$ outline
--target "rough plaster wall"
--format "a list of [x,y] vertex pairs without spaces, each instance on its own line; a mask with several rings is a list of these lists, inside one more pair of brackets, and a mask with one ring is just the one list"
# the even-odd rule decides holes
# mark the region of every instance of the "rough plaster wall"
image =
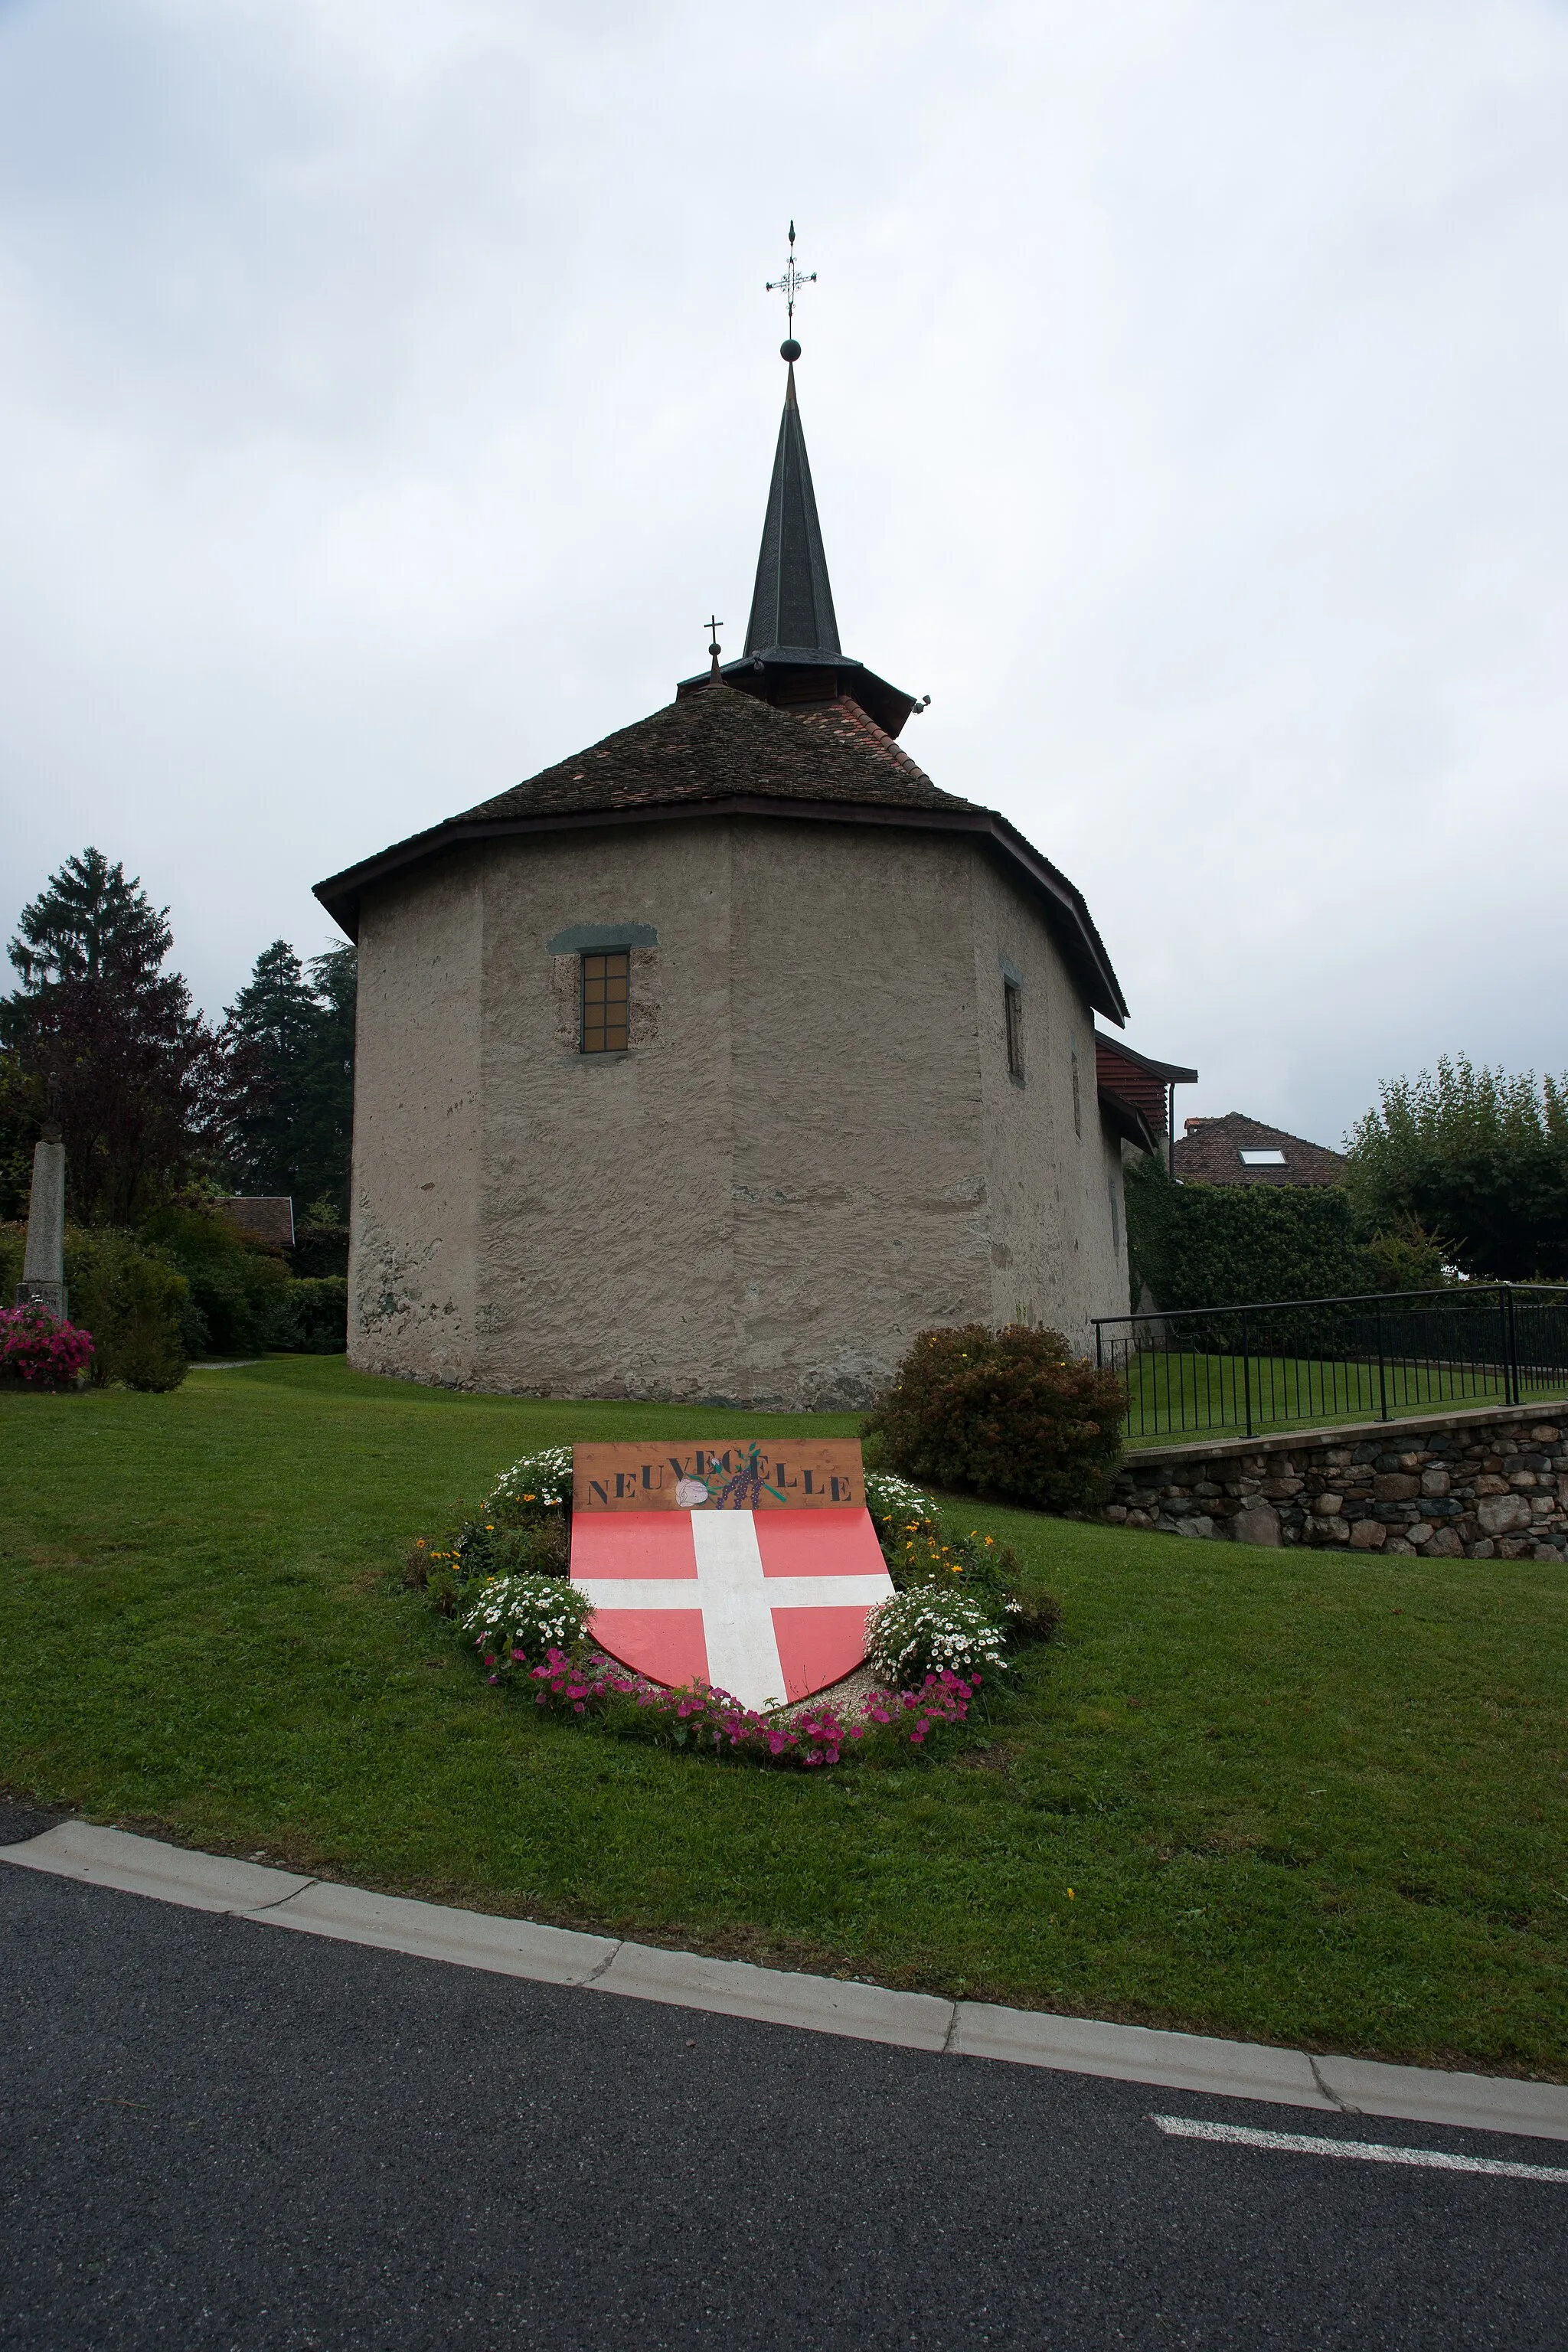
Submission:
[[942,836],[829,824],[742,821],[733,826],[734,1247],[741,1349],[738,1391],[755,1402],[846,1407],[870,1402],[921,1327],[985,1316],[988,1305],[985,1196],[970,929],[972,851]]
[[472,1381],[479,1160],[479,1021],[482,899],[479,860],[468,851],[416,877],[365,894],[359,937],[348,1359],[358,1369],[461,1386]]
[[[1108,1162],[1095,1102],[1091,1021],[1037,909],[970,844],[940,836],[826,824],[696,820],[499,842],[369,898],[363,921],[352,1358],[367,1368],[519,1393],[666,1397],[824,1407],[868,1402],[921,1327],[972,1319],[1049,1321],[1086,1342],[1089,1313],[1122,1311],[1126,1275],[1111,1242]],[[637,924],[658,936],[632,952],[631,1051],[600,1057],[578,1052],[578,960],[547,944],[575,927]],[[1001,958],[1024,973],[1026,1083],[1007,1077]],[[1079,1039],[1084,1137],[1073,1134],[1068,1046]]]
[[[720,1397],[735,1392],[735,1321],[731,1198],[731,1114],[730,1097],[731,843],[726,824],[702,820],[499,842],[489,850],[485,887],[484,1087],[485,1148],[477,1380],[483,1387],[564,1395]],[[586,1056],[578,1052],[578,966],[575,955],[549,956],[548,941],[578,925],[647,924],[659,943],[632,950],[630,1052]]]
[[[1120,1195],[1113,1221],[1107,1152],[1096,1093],[1092,1013],[1056,944],[1041,908],[989,860],[973,861],[973,954],[984,1108],[990,1272],[989,1321],[1041,1323],[1061,1331],[1077,1349],[1092,1349],[1092,1316],[1124,1311],[1126,1272]],[[1008,1072],[1004,1001],[1005,980],[1016,973],[1021,984],[1024,1076],[1021,1085]],[[1073,1057],[1077,1050],[1079,1118],[1074,1117]]]

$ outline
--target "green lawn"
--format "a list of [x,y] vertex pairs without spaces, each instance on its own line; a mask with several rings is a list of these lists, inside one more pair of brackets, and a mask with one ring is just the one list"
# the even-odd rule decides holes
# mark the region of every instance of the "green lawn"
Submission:
[[1063,1642],[1026,1654],[992,1721],[929,1759],[795,1776],[685,1757],[552,1720],[489,1685],[397,1573],[406,1544],[531,1444],[613,1434],[730,1435],[802,1424],[719,1411],[511,1402],[419,1390],[349,1374],[340,1360],[295,1359],[192,1378],[174,1394],[0,1398],[0,1783],[90,1814],[385,1887],[682,1945],[1083,2013],[1568,2079],[1568,1585],[1557,1566],[1252,1551],[963,1506],[963,1523],[1006,1536],[1066,1607]]
[[[1147,1349],[1135,1354],[1128,1367],[1129,1411],[1126,1446],[1132,1451],[1246,1433],[1249,1398],[1253,1434],[1372,1421],[1502,1404],[1508,1401],[1500,1372],[1492,1380],[1478,1368],[1462,1372],[1421,1364],[1390,1363],[1381,1379],[1376,1362],[1280,1357],[1207,1355]],[[1523,1402],[1563,1398],[1562,1381],[1543,1378],[1523,1383]]]

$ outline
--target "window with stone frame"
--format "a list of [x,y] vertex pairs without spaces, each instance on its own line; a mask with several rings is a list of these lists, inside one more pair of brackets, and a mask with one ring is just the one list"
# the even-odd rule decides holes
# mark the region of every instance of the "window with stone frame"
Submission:
[[1010,1076],[1021,1083],[1024,1077],[1022,990],[1018,983],[1010,979],[1004,980],[1005,1032],[1007,1066]]
[[629,954],[628,950],[584,953],[581,959],[581,1027],[580,1050],[584,1054],[626,1051],[628,1042],[629,990]]

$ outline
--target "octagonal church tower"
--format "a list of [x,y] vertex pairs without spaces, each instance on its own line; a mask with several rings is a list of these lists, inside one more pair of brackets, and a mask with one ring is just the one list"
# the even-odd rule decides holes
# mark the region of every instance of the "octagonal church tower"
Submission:
[[1096,1092],[1093,1015],[1125,1016],[1119,984],[1080,893],[1001,815],[939,789],[899,744],[915,699],[841,651],[787,343],[788,382],[743,656],[680,683],[671,704],[533,778],[317,886],[317,896],[359,948],[349,1328],[350,1362],[364,1370],[489,1391],[831,1409],[868,1404],[921,1328],[970,1321],[1047,1323],[1091,1346],[1090,1317],[1127,1311],[1121,1140],[1149,1141],[1124,1104]]

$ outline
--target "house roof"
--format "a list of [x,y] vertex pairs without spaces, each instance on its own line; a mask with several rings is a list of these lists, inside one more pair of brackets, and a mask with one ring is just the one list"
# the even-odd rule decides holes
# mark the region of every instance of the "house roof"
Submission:
[[1137,1052],[1121,1038],[1108,1038],[1097,1033],[1096,1043],[1123,1061],[1131,1063],[1140,1070],[1168,1084],[1175,1083],[1191,1084],[1198,1082],[1197,1070],[1160,1061]]
[[1147,1153],[1153,1153],[1159,1147],[1155,1133],[1142,1108],[1101,1084],[1097,1089],[1102,1118],[1111,1131]]
[[[1221,1117],[1188,1118],[1184,1135],[1173,1145],[1172,1173],[1181,1181],[1232,1185],[1321,1186],[1343,1183],[1348,1162],[1341,1153],[1236,1112]],[[1247,1166],[1240,1156],[1243,1151],[1279,1150],[1284,1164]]]
[[1037,899],[1092,1006],[1120,1023],[1128,1011],[1116,976],[1081,894],[1000,814],[939,789],[860,706],[847,697],[791,710],[735,691],[716,680],[539,774],[317,885],[315,896],[350,937],[356,937],[362,891],[454,848],[501,836],[699,816],[753,816],[886,825],[969,835]]

